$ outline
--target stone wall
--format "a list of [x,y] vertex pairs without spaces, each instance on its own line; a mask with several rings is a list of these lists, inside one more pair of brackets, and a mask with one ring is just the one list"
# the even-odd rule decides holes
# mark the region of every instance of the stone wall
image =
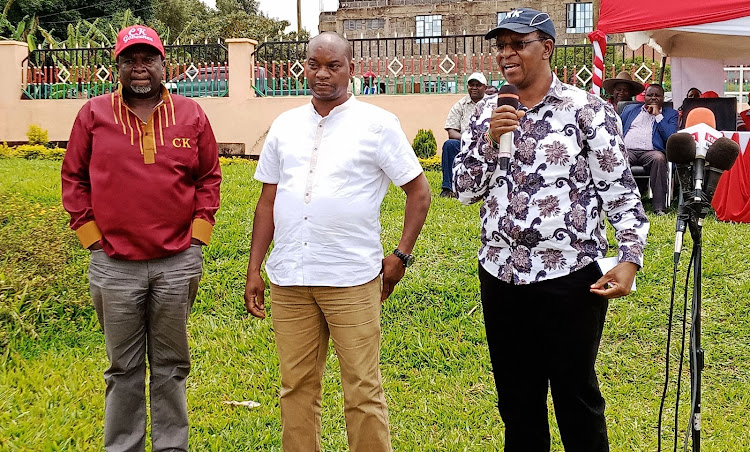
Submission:
[[[442,35],[482,34],[493,28],[497,22],[497,13],[525,7],[532,8],[548,12],[556,24],[558,43],[581,43],[588,42],[585,33],[570,34],[565,33],[566,13],[566,1],[541,0],[355,0],[340,2],[340,8],[335,12],[321,13],[319,27],[320,31],[335,31],[350,38],[399,37],[416,35],[416,15],[442,15]],[[384,28],[380,29],[358,28],[354,30],[345,28],[345,21],[350,20],[364,21],[373,18],[385,18]]]

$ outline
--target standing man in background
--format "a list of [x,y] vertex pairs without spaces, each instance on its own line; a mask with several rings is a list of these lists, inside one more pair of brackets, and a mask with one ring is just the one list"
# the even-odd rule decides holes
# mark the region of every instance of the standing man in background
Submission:
[[[305,72],[313,93],[312,103],[280,114],[270,128],[254,178],[264,183],[254,216],[252,240],[244,298],[248,312],[259,318],[265,318],[264,283],[259,270],[272,240],[275,244],[265,268],[271,283],[273,325],[281,367],[281,388],[282,446],[285,452],[320,451],[321,411],[321,385],[330,335],[339,358],[349,447],[352,452],[379,452],[392,451],[387,410],[379,366],[381,329],[380,322],[381,307],[414,259],[411,253],[426,218],[430,202],[430,187],[395,115],[358,100],[345,91],[354,72],[351,46],[346,39],[333,32],[323,32],[309,41]],[[402,235],[395,250],[384,258],[380,237],[380,207],[391,181],[407,194]]]
[[[559,81],[549,67],[555,43],[555,28],[549,15],[526,7],[513,10],[486,38],[495,40],[497,62],[506,80],[518,88],[520,106],[497,105],[496,96],[489,96],[477,105],[478,115],[472,118],[454,166],[454,182],[460,201],[467,204],[482,200],[479,276],[488,345],[498,394],[498,408],[505,425],[505,452],[547,452],[551,449],[546,398],[550,389],[563,444],[568,452],[605,452],[609,450],[604,411],[605,405],[596,377],[595,364],[609,299],[629,294],[637,270],[642,265],[648,222],[625,157],[616,112],[600,98]],[[618,264],[603,275],[596,260],[605,256],[609,246],[603,221],[605,216],[614,227],[618,243]],[[513,138],[509,168],[503,171],[498,164],[500,136],[507,133]]]
[[475,72],[471,74],[467,80],[467,88],[468,94],[457,102],[450,110],[445,123],[445,129],[448,134],[448,139],[443,143],[441,162],[443,176],[440,197],[456,197],[452,187],[452,171],[454,159],[460,149],[461,139],[461,135],[467,128],[470,118],[474,113],[476,108],[477,102],[483,98],[487,87],[487,81],[485,77],[482,73]]
[[83,246],[91,251],[89,274],[91,295],[104,336],[109,367],[104,374],[106,383],[104,449],[110,451],[144,451],[147,421],[145,392],[146,356],[150,367],[150,408],[153,451],[188,451],[188,424],[185,381],[191,367],[186,324],[202,273],[202,246],[208,244],[219,205],[221,177],[217,143],[206,115],[195,101],[169,93],[162,84],[166,52],[156,31],[137,24],[120,31],[114,49],[120,84],[118,91],[90,99],[81,109],[74,123],[62,167],[62,202],[71,217],[70,224]]

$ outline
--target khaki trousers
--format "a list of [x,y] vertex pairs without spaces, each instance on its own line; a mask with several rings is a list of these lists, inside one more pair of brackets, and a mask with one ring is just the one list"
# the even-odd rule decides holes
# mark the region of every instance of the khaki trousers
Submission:
[[353,452],[391,452],[388,416],[379,366],[380,346],[381,281],[379,277],[368,283],[353,287],[281,286],[271,284],[272,315],[280,363],[282,385],[280,395],[282,423],[282,444],[284,452],[320,452],[321,410],[322,389],[321,382],[327,354],[329,335],[332,340],[340,363],[349,449]]

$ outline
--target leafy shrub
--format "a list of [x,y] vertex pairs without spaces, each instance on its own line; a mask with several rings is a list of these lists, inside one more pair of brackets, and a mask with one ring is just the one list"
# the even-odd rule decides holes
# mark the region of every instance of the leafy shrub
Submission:
[[64,157],[65,149],[55,147],[49,148],[40,144],[21,145],[16,147],[15,148],[13,156],[26,159],[60,160]]
[[413,141],[412,146],[417,156],[417,157],[425,159],[436,155],[437,145],[433,132],[430,130],[419,129]]
[[236,164],[244,165],[245,164],[249,164],[252,162],[248,159],[247,159],[239,157],[219,157],[219,161],[221,166],[231,165]]
[[37,125],[33,124],[29,126],[26,135],[30,145],[41,145],[46,147],[49,143],[48,134],[47,130],[44,129]]
[[438,171],[442,169],[441,164],[441,158],[438,154],[428,158],[420,158],[418,159],[422,167],[425,171],[430,170],[438,170]]
[[15,157],[15,151],[13,147],[8,146],[6,142],[3,142],[0,146],[0,158],[6,158]]

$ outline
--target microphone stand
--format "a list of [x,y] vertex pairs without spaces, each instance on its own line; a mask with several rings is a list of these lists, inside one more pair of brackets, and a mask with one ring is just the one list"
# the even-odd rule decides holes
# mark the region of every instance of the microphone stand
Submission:
[[688,202],[687,208],[689,215],[688,225],[693,242],[694,270],[694,279],[692,298],[690,344],[691,406],[692,452],[700,452],[701,414],[701,377],[704,366],[704,351],[701,347],[701,309],[702,293],[701,289],[702,279],[702,227],[704,218],[710,208],[710,204],[704,201]]

